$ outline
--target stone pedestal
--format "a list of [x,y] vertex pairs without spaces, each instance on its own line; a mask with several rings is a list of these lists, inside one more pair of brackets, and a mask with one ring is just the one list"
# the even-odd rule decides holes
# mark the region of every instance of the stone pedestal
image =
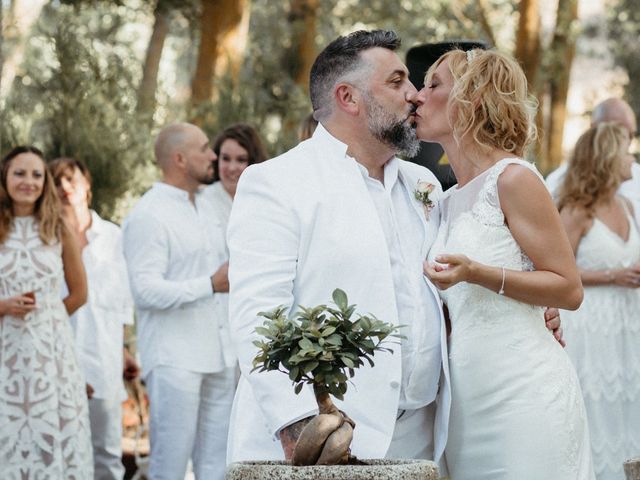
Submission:
[[438,470],[435,463],[424,460],[363,460],[367,465],[306,466],[296,467],[287,462],[269,461],[232,463],[227,469],[225,480],[374,480],[438,480]]
[[626,480],[640,480],[640,458],[636,458],[628,460],[624,464],[624,471],[626,476]]

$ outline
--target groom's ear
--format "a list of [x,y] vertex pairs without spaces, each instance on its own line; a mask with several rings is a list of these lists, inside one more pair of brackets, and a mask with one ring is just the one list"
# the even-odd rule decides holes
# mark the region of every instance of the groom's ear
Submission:
[[346,113],[350,115],[357,116],[359,113],[362,99],[358,91],[353,85],[346,83],[340,83],[335,87],[334,94],[335,100],[338,108]]

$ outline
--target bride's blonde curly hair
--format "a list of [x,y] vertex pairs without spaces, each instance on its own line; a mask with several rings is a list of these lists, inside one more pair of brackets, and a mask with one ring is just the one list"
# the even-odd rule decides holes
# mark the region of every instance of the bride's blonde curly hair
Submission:
[[629,139],[628,131],[622,126],[616,123],[604,122],[590,128],[579,138],[568,163],[567,172],[560,188],[557,202],[559,210],[571,206],[575,206],[586,209],[589,216],[593,216],[595,207],[600,200],[609,196],[616,191],[624,179],[624,164],[623,160],[627,154]]
[[488,149],[494,148],[508,152],[518,157],[523,157],[526,149],[536,138],[537,132],[534,119],[537,111],[537,100],[528,94],[526,77],[517,62],[506,54],[493,50],[474,49],[466,52],[455,48],[443,55],[427,72],[425,85],[429,85],[435,69],[444,61],[448,60],[448,67],[454,79],[454,84],[449,96],[448,105],[448,115],[454,137],[458,143],[464,138],[471,137],[481,148]]

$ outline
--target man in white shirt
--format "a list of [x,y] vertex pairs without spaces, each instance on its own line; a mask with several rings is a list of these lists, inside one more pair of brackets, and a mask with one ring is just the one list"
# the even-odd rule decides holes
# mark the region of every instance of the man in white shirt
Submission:
[[[619,124],[627,129],[632,140],[637,134],[637,126],[635,114],[627,102],[621,99],[615,98],[609,98],[598,104],[593,110],[591,121],[592,126],[604,122],[611,122]],[[640,166],[637,162],[633,162],[631,171],[632,173],[632,178],[622,183],[619,188],[618,192],[632,201],[637,224],[640,225]],[[567,170],[567,164],[565,162],[547,176],[546,179],[547,186],[555,199],[558,195]]]
[[138,321],[138,342],[143,373],[150,399],[150,423],[151,445],[150,475],[154,480],[167,479],[176,480],[184,478],[188,460],[192,460],[196,479],[222,479],[224,475],[227,430],[235,383],[235,368],[226,361],[219,331],[225,319],[216,318],[214,297],[218,293],[228,292],[227,265],[225,258],[223,231],[211,204],[200,194],[200,187],[213,181],[213,163],[216,157],[204,132],[194,125],[181,123],[168,126],[161,131],[155,142],[155,156],[164,176],[142,198],[124,222],[124,249]]
[[230,257],[230,320],[242,371],[231,420],[228,461],[290,458],[298,433],[317,409],[312,390],[306,388],[296,396],[288,378],[279,372],[251,373],[251,361],[256,353],[254,328],[262,323],[256,314],[279,306],[313,306],[328,302],[335,287],[343,289],[361,313],[370,312],[385,321],[404,325],[402,345],[393,345],[394,354],[376,354],[374,368],[360,367],[343,401],[336,404],[356,422],[352,450],[360,458],[400,457],[440,459],[446,440],[450,398],[446,357],[446,331],[436,290],[423,276],[422,263],[440,224],[437,205],[427,215],[414,193],[419,183],[429,182],[436,188],[429,199],[435,202],[442,191],[434,175],[425,168],[396,158],[398,152],[414,153],[419,146],[412,127],[414,110],[411,100],[416,91],[408,78],[408,71],[395,53],[400,41],[392,31],[358,32],[336,39],[319,55],[312,69],[310,91],[316,119],[320,122],[312,138],[269,162],[248,167],[241,177],[231,215],[228,234]]
[[58,158],[49,163],[48,167],[53,176],[62,205],[66,223],[78,237],[78,242],[82,247],[82,258],[87,276],[88,301],[71,316],[80,365],[83,367],[88,394],[95,477],[102,480],[121,480],[126,472],[122,463],[122,403],[126,398],[123,382],[123,371],[129,377],[137,377],[138,369],[133,358],[123,346],[123,325],[133,324],[133,307],[122,248],[120,227],[103,219],[89,207],[91,196],[91,176],[87,167],[81,162],[72,158]]

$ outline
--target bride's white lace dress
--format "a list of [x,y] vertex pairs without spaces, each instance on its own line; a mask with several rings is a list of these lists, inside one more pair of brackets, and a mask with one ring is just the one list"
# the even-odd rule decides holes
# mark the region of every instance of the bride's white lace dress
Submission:
[[0,318],[0,478],[4,480],[71,479],[93,479],[93,466],[87,403],[84,380],[78,366],[69,318],[60,297],[60,288],[63,276],[60,244],[46,245],[39,239],[37,221],[32,217],[17,217],[7,240],[0,247],[0,298],[6,298],[31,291],[35,292],[37,309],[22,319],[6,315]]
[[[589,445],[589,436],[582,396],[576,375],[567,355],[545,326],[543,309],[508,298],[486,288],[468,283],[460,283],[441,293],[448,307],[452,326],[449,349],[452,396],[452,407],[446,456],[452,480],[588,480],[594,478]],[[461,188],[454,187],[446,192],[440,201],[443,215],[438,237],[430,252],[430,260],[440,253],[461,254],[484,264],[522,271],[533,269],[533,265],[514,239],[505,223],[498,197],[497,182],[499,176],[509,164],[516,163],[536,171],[530,164],[518,159],[504,159]]]
[[[568,353],[576,368],[584,395],[590,427],[594,465],[598,480],[620,480],[624,478],[623,461],[640,456],[640,290],[609,285],[585,287],[585,297],[580,309],[574,312],[562,312],[562,316]],[[581,240],[576,257],[578,267],[587,270],[601,270],[627,268],[640,262],[640,236],[632,216],[627,211],[627,217],[630,223],[629,238],[625,241],[598,219],[594,219],[592,227]]]

